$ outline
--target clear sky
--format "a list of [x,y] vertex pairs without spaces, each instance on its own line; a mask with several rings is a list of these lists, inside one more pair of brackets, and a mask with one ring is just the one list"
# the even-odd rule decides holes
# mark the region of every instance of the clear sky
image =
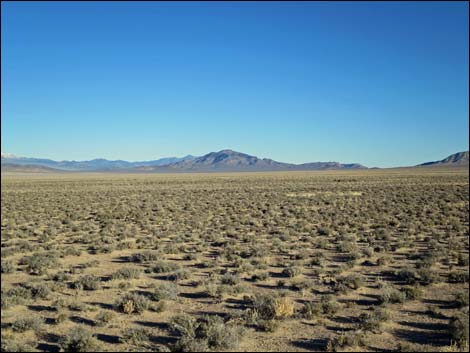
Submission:
[[442,158],[452,153],[469,149],[469,6],[467,2],[390,3],[278,2],[164,3],[134,2],[2,2],[1,7],[1,114],[1,151],[24,156],[81,160],[95,158],[145,160],[167,156],[198,155],[227,148],[275,160],[294,163],[324,161],[356,162],[379,167],[409,165]]

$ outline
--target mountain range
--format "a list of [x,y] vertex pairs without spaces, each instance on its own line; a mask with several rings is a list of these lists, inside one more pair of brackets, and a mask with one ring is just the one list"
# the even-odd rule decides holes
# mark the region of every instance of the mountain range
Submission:
[[[344,164],[337,162],[317,162],[297,164],[278,162],[271,159],[261,158],[232,150],[226,149],[218,152],[211,152],[200,157],[189,155],[182,157],[170,157],[147,161],[133,162],[118,160],[95,159],[87,161],[55,161],[50,159],[28,158],[2,153],[1,158],[2,171],[42,171],[46,172],[59,171],[90,171],[137,172],[215,172],[256,171],[281,171],[336,170],[369,169],[358,163]],[[418,167],[443,166],[464,166],[469,164],[469,151],[454,154],[440,161],[428,162],[418,165]]]
[[190,155],[181,158],[175,157],[163,158],[156,160],[136,162],[130,162],[122,160],[117,160],[95,159],[87,161],[56,161],[49,159],[45,159],[21,157],[10,154],[2,154],[1,158],[2,170],[12,169],[15,166],[16,171],[20,167],[33,166],[37,166],[56,169],[66,171],[111,171],[134,172],[192,172],[231,171],[273,171],[306,170],[347,169],[364,169],[368,168],[359,164],[343,164],[336,162],[319,162],[299,164],[284,163],[265,158],[261,159],[255,156],[226,149],[218,152],[211,152],[205,155],[198,157]]

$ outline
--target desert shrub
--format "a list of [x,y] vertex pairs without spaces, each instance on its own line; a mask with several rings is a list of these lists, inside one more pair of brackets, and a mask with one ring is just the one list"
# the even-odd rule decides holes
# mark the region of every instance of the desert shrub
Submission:
[[164,261],[160,260],[151,266],[151,271],[155,273],[165,273],[175,271],[180,269],[180,267],[178,264]]
[[269,273],[267,272],[257,272],[251,276],[251,279],[256,282],[260,281],[264,281],[268,279],[269,277]]
[[129,249],[133,249],[135,244],[131,241],[120,241],[116,246],[116,250],[122,250]]
[[20,304],[24,304],[32,299],[32,294],[30,289],[22,286],[16,286],[12,288],[5,292],[2,291],[1,300],[1,304],[3,309],[16,305]]
[[[291,256],[291,259],[296,260],[303,260],[308,258],[310,254],[308,250],[304,249],[299,250],[296,254],[295,254]],[[308,238],[305,238],[304,241],[308,242]]]
[[33,343],[18,341],[10,337],[5,337],[2,332],[1,345],[1,352],[33,352],[37,351],[35,348],[35,343]]
[[121,290],[124,291],[125,291],[133,287],[133,285],[128,281],[123,281],[119,283],[117,287]]
[[318,304],[311,302],[305,302],[301,309],[300,309],[298,314],[299,316],[300,317],[304,319],[311,320],[318,317],[322,312],[322,309],[319,304]]
[[167,279],[171,281],[177,281],[189,279],[190,277],[191,272],[185,269],[179,269],[166,276]]
[[48,299],[49,295],[50,295],[51,291],[49,287],[46,283],[21,283],[20,285],[28,291],[29,291],[31,298],[36,299]]
[[333,287],[334,290],[340,292],[346,292],[350,289],[354,290],[359,288],[363,286],[364,282],[362,276],[356,274],[352,274],[347,276],[338,277],[336,282]]
[[26,332],[24,331],[32,330],[36,332],[40,331],[44,323],[43,319],[37,316],[33,316],[29,317],[24,317],[16,319],[12,324],[11,327],[14,332]]
[[46,273],[48,269],[54,267],[58,265],[58,261],[57,256],[53,253],[36,253],[32,255],[24,257],[20,260],[20,265],[26,265],[26,271],[31,274],[38,275],[42,275]]
[[181,336],[175,347],[177,350],[188,351],[192,351],[197,348],[206,351],[210,348],[215,350],[220,349],[232,349],[238,346],[241,333],[241,329],[235,325],[226,325],[221,317],[217,316],[205,316],[199,321],[187,314],[180,314],[170,320],[170,326],[174,332]]
[[423,290],[420,285],[415,285],[413,286],[407,286],[403,288],[402,289],[403,295],[404,293],[406,299],[409,300],[415,300],[420,299],[423,295]]
[[80,256],[82,252],[81,250],[75,247],[67,247],[64,251],[64,255],[67,256]]
[[130,328],[125,331],[120,340],[124,343],[135,345],[138,345],[143,343],[149,340],[150,336],[150,333],[147,329],[143,328]]
[[436,262],[438,258],[438,257],[431,253],[429,253],[424,256],[416,263],[416,267],[419,269],[430,269]]
[[322,252],[315,252],[311,257],[309,263],[310,266],[318,266],[323,267],[325,264],[325,258]]
[[100,311],[96,316],[94,321],[97,326],[104,326],[110,323],[116,316],[112,311]]
[[240,277],[237,275],[229,273],[226,273],[220,277],[221,283],[225,285],[229,285],[234,286],[240,283]]
[[192,261],[197,259],[197,255],[194,253],[189,253],[184,255],[183,259],[187,261]]
[[396,276],[398,280],[402,281],[407,284],[415,284],[418,280],[419,278],[417,273],[415,269],[410,268],[406,268],[395,272],[395,276]]
[[213,349],[232,349],[238,347],[241,334],[241,330],[238,326],[232,325],[226,325],[220,316],[205,316],[202,321],[198,326],[196,330],[196,338],[207,340],[209,346]]
[[15,270],[15,266],[13,262],[11,261],[2,261],[1,264],[1,272],[2,274],[6,274],[13,273]]
[[177,315],[170,319],[170,324],[169,322],[170,327],[174,333],[180,336],[195,337],[196,328],[198,327],[196,319],[192,316],[183,312],[182,314]]
[[137,253],[133,254],[130,258],[130,261],[138,263],[142,263],[154,261],[158,260],[160,258],[160,254],[158,252],[152,251],[143,251],[145,252]]
[[162,283],[156,287],[152,296],[153,299],[157,301],[164,300],[176,300],[178,296],[179,292],[178,287],[176,284],[172,283]]
[[467,292],[462,292],[455,295],[455,297],[454,302],[455,306],[461,308],[467,306],[469,306],[469,293]]
[[122,268],[112,274],[111,277],[112,280],[116,280],[127,279],[127,280],[132,279],[136,279],[140,277],[142,273],[142,270],[137,268]]
[[259,320],[258,323],[258,328],[263,331],[266,332],[275,332],[279,327],[279,322],[276,320]]
[[58,312],[67,308],[68,306],[67,301],[63,298],[59,298],[53,302],[51,306],[54,310]]
[[369,247],[362,249],[362,251],[363,255],[369,258],[373,256],[374,254],[374,249],[370,247]]
[[328,339],[327,343],[326,350],[335,352],[338,351],[342,351],[348,347],[355,347],[364,345],[364,335],[361,333],[348,332],[344,332],[332,338]]
[[116,251],[116,245],[114,244],[100,244],[98,245],[89,246],[88,251],[90,254],[107,254],[112,253],[115,249]]
[[81,312],[89,310],[90,307],[85,303],[84,302],[74,301],[70,301],[67,305],[68,309],[72,311],[73,311]]
[[85,328],[80,326],[75,327],[61,340],[60,345],[64,352],[89,352],[98,351],[100,347],[99,343],[91,332]]
[[94,275],[89,274],[82,277],[77,281],[76,281],[73,285],[75,289],[94,290],[101,288],[101,282],[100,278]]
[[390,286],[385,286],[387,287],[384,287],[379,295],[378,300],[379,304],[384,305],[384,304],[393,303],[401,303],[405,302],[406,298],[406,294]]
[[321,309],[323,314],[329,315],[333,315],[339,310],[340,306],[340,305],[334,297],[330,295],[326,295],[321,297],[320,304]]
[[324,249],[324,250],[328,249],[329,245],[329,241],[326,239],[318,239],[315,244],[317,249]]
[[290,265],[283,269],[282,274],[287,277],[294,277],[300,275],[302,271],[301,271],[300,267],[291,265]]
[[449,272],[448,279],[450,283],[468,283],[469,281],[469,272],[467,271],[454,271],[450,273]]
[[468,254],[464,254],[460,253],[457,258],[457,262],[458,266],[469,266],[469,256]]
[[71,275],[69,272],[61,271],[62,272],[58,272],[50,277],[53,281],[58,282],[65,282],[71,279]]
[[166,309],[167,305],[168,304],[164,301],[158,301],[157,303],[151,306],[150,310],[151,310],[158,313],[162,312]]
[[150,302],[148,298],[142,295],[135,293],[130,292],[123,295],[117,299],[114,305],[116,309],[124,313],[129,314],[140,314],[149,309],[150,305]]
[[287,297],[283,297],[279,295],[275,294],[256,294],[251,300],[250,306],[253,313],[258,319],[263,320],[283,319],[292,316],[294,313],[294,306],[291,300]]
[[54,324],[58,325],[64,322],[68,319],[68,316],[66,312],[62,309],[60,309],[53,320],[54,320]]
[[97,260],[94,260],[84,263],[81,264],[81,268],[85,269],[86,268],[92,268],[97,266],[101,263]]
[[430,284],[439,282],[440,278],[438,274],[434,271],[429,268],[421,268],[417,271],[418,279],[419,277],[419,282],[424,285],[430,285]]
[[351,241],[342,241],[344,242],[340,242],[336,247],[337,251],[338,251],[342,253],[353,253],[357,254],[358,257],[355,258],[361,257],[360,256],[357,245],[355,242]]
[[176,343],[173,350],[175,352],[208,352],[210,351],[209,346],[207,340],[202,339],[198,339],[194,337],[190,336],[182,336]]
[[388,255],[383,255],[377,259],[377,266],[382,266],[386,265],[391,262],[391,257]]
[[208,279],[203,281],[202,283],[203,289],[203,293],[208,297],[216,299],[218,301],[222,300],[223,296],[226,294],[227,290],[226,286],[222,285],[219,285],[215,279],[214,278],[210,278]]
[[374,332],[378,332],[383,322],[387,321],[389,318],[389,314],[387,310],[383,308],[375,308],[372,312],[362,313],[359,317],[359,324],[361,328],[365,331],[370,331]]
[[449,330],[452,340],[462,347],[468,345],[469,339],[469,314],[468,307],[464,309],[450,319],[449,324]]
[[293,279],[289,281],[289,286],[291,290],[302,291],[307,291],[307,290],[312,288],[313,286],[313,282],[309,280],[305,279]]

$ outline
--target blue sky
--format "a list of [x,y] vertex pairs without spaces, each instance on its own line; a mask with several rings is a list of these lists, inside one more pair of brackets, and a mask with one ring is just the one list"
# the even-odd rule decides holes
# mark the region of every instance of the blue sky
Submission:
[[211,3],[91,2],[2,2],[1,73],[2,151],[25,156],[80,160],[96,158],[146,160],[167,156],[198,155],[227,148],[284,162],[341,161],[383,167],[415,164],[444,157],[455,152],[468,149],[469,109],[469,8],[466,2],[391,3],[277,2],[242,3],[232,2]]

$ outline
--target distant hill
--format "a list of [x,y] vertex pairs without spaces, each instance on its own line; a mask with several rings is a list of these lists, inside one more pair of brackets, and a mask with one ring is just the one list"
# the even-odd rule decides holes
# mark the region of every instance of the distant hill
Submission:
[[200,157],[188,160],[181,161],[166,166],[152,167],[139,167],[134,169],[143,171],[166,172],[203,171],[211,172],[212,171],[278,171],[301,170],[316,170],[339,169],[366,169],[366,167],[359,164],[343,164],[336,162],[319,162],[300,164],[294,164],[279,162],[267,158],[261,159],[255,156],[231,150],[222,150],[218,152],[212,152]]
[[58,169],[37,165],[33,165],[23,164],[25,165],[10,163],[2,163],[1,166],[1,172],[13,172],[36,173],[46,173],[61,172],[65,172],[63,171]]
[[417,165],[421,167],[426,166],[464,166],[469,165],[469,151],[462,151],[464,152],[459,152],[451,155],[443,159],[438,161],[428,162],[421,164]]
[[126,169],[143,166],[156,166],[167,165],[181,161],[191,159],[196,157],[189,155],[181,158],[175,157],[170,157],[147,161],[135,162],[130,162],[122,160],[117,160],[95,159],[87,161],[56,161],[49,159],[44,159],[20,157],[10,154],[6,154],[2,153],[1,160],[2,165],[5,163],[21,165],[35,165],[48,167],[57,169],[73,171],[90,171],[103,170]]

